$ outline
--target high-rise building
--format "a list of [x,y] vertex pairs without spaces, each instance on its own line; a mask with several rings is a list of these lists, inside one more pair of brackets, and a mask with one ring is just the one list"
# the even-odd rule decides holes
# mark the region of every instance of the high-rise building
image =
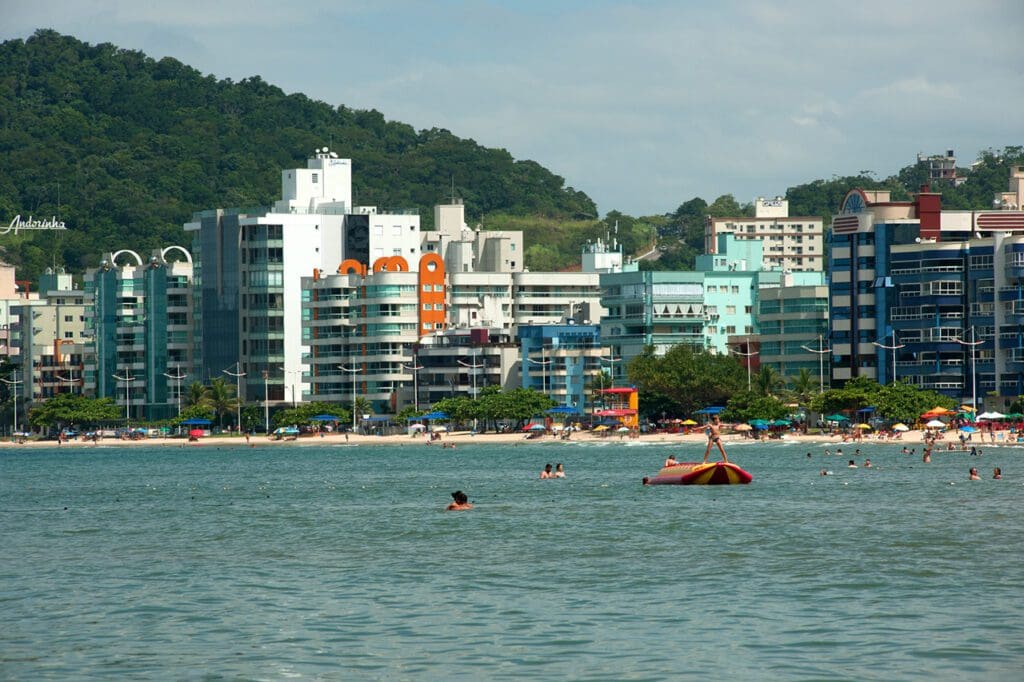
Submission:
[[823,221],[821,217],[789,217],[789,201],[781,197],[772,199],[758,198],[755,202],[755,215],[751,217],[708,217],[705,226],[705,254],[718,254],[719,236],[723,234],[733,234],[739,240],[760,241],[763,245],[763,265],[757,268],[762,270],[803,271],[820,272],[824,270],[824,236]]
[[[84,391],[96,397],[109,397],[124,408],[128,419],[156,420],[177,417],[181,404],[181,394],[187,384],[197,380],[193,351],[196,325],[193,316],[193,264],[191,254],[181,246],[171,246],[155,252],[147,261],[130,249],[109,254],[98,268],[87,271],[84,280],[84,293],[88,303],[84,317],[85,333],[90,342],[84,346]],[[117,264],[122,256],[130,262]]]
[[418,213],[408,210],[380,213],[375,208],[352,206],[352,163],[325,148],[317,149],[304,168],[282,170],[281,199],[271,208],[215,210],[198,213],[184,228],[193,235],[193,252],[197,261],[196,308],[201,324],[201,374],[205,382],[226,372],[243,373],[240,383],[242,400],[266,399],[279,404],[308,393],[308,345],[303,336],[301,277],[317,272],[334,272],[346,258],[365,263],[378,258],[401,257],[414,264],[419,261],[420,229]]

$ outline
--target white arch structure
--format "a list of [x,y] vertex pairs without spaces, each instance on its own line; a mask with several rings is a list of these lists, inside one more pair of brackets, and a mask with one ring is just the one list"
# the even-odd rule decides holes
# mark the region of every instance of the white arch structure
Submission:
[[117,259],[120,255],[124,254],[128,254],[134,257],[137,266],[141,266],[143,263],[143,261],[139,254],[129,249],[123,249],[116,252],[111,255],[111,265],[117,266]]
[[193,265],[193,261],[190,252],[183,247],[176,245],[172,245],[161,250],[161,257],[166,263],[168,252],[175,250],[179,251],[184,257],[186,262]]

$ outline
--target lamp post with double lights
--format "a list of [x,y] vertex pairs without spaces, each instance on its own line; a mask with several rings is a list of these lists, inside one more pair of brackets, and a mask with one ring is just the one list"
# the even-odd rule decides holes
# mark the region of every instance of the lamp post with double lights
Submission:
[[891,334],[893,342],[892,345],[886,345],[878,341],[871,342],[872,344],[884,350],[892,350],[892,373],[890,382],[890,386],[896,382],[896,351],[901,348],[904,348],[906,344],[899,344],[897,341],[896,332],[894,329]]
[[246,373],[240,371],[240,362],[236,362],[236,372],[233,372],[228,369],[223,369],[222,372],[228,376],[232,376],[236,378],[236,390],[237,412],[237,434],[241,435],[241,406],[242,404],[240,392],[240,378],[247,375]]
[[181,381],[188,375],[180,372],[180,366],[176,366],[176,374],[163,373],[163,376],[175,380],[177,411],[179,418],[181,414]]
[[801,348],[809,352],[817,354],[819,358],[819,392],[824,393],[824,369],[823,364],[825,355],[831,352],[831,347],[827,348],[824,347],[823,336],[819,335],[818,342],[819,340],[818,349],[814,349],[807,346],[802,345]]
[[[355,434],[357,425],[356,392],[356,377],[351,375],[352,393],[352,430]],[[343,365],[336,366],[343,371],[352,375],[359,372],[359,368],[353,366],[350,368]]]
[[17,379],[17,369],[13,369],[13,373],[14,379],[0,378],[0,381],[8,385],[13,387],[14,402],[13,425],[13,431],[12,436],[18,432],[18,386],[23,383],[22,381]]
[[[543,366],[542,367],[542,392],[544,395],[548,395],[547,384],[547,366],[550,365],[553,360],[549,359],[535,360],[531,358],[528,358],[529,362]],[[542,347],[542,358],[544,351]]]
[[412,371],[414,375],[414,408],[417,412],[419,411],[418,404],[418,371],[424,368],[422,365],[418,365],[416,361],[416,357],[414,356],[412,365],[400,365],[405,369]]
[[[458,364],[472,370],[472,377],[473,397],[474,403],[477,399],[477,369],[487,366],[485,362],[477,363],[476,362],[470,363],[463,362],[462,360],[457,360]],[[477,420],[475,416],[473,427],[474,433],[477,429]],[[474,361],[477,359],[476,352],[475,348],[473,357]]]
[[119,381],[125,382],[126,397],[125,401],[126,413],[126,428],[130,428],[130,384],[136,377],[132,376],[126,370],[126,374],[122,376],[116,374],[112,374],[112,377]]
[[745,364],[746,364],[748,384],[748,393],[751,389],[751,363],[750,358],[759,355],[759,351],[749,351],[749,341],[747,344],[748,351],[745,352],[730,348],[729,351],[739,356],[746,358]]
[[978,412],[977,397],[976,370],[976,364],[975,351],[976,347],[984,342],[983,340],[977,340],[975,327],[972,325],[970,328],[972,341],[968,342],[963,340],[958,337],[953,339],[959,344],[965,346],[969,346],[971,350],[971,373],[972,395],[972,406],[974,410],[974,416],[976,421]]

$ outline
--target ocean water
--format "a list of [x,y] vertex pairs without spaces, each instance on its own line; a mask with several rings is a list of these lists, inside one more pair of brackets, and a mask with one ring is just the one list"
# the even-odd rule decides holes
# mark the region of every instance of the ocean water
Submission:
[[[656,473],[668,451],[692,460],[702,448],[620,442],[487,445],[466,441],[456,447],[255,447],[91,447],[0,451],[0,679],[578,679],[645,680],[679,679],[1020,680],[1024,665],[1024,449],[985,447],[982,456],[940,452],[928,466],[893,445],[863,444],[857,463],[870,456],[876,468],[846,469],[853,447],[842,457],[823,455],[824,445],[732,444],[729,456],[755,476],[750,486],[642,487],[641,477]],[[442,511],[455,489],[467,491],[476,509],[459,514]],[[566,464],[567,480],[540,481],[537,474],[547,462]],[[984,480],[968,482],[968,467],[977,465]],[[1003,467],[1004,480],[991,480],[992,467]]]

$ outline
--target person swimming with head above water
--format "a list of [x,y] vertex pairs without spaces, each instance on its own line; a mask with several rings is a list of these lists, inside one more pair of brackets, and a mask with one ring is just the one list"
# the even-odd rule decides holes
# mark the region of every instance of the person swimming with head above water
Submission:
[[452,493],[453,502],[448,505],[446,510],[455,511],[469,510],[473,508],[473,504],[469,503],[467,495],[463,491],[459,490]]

